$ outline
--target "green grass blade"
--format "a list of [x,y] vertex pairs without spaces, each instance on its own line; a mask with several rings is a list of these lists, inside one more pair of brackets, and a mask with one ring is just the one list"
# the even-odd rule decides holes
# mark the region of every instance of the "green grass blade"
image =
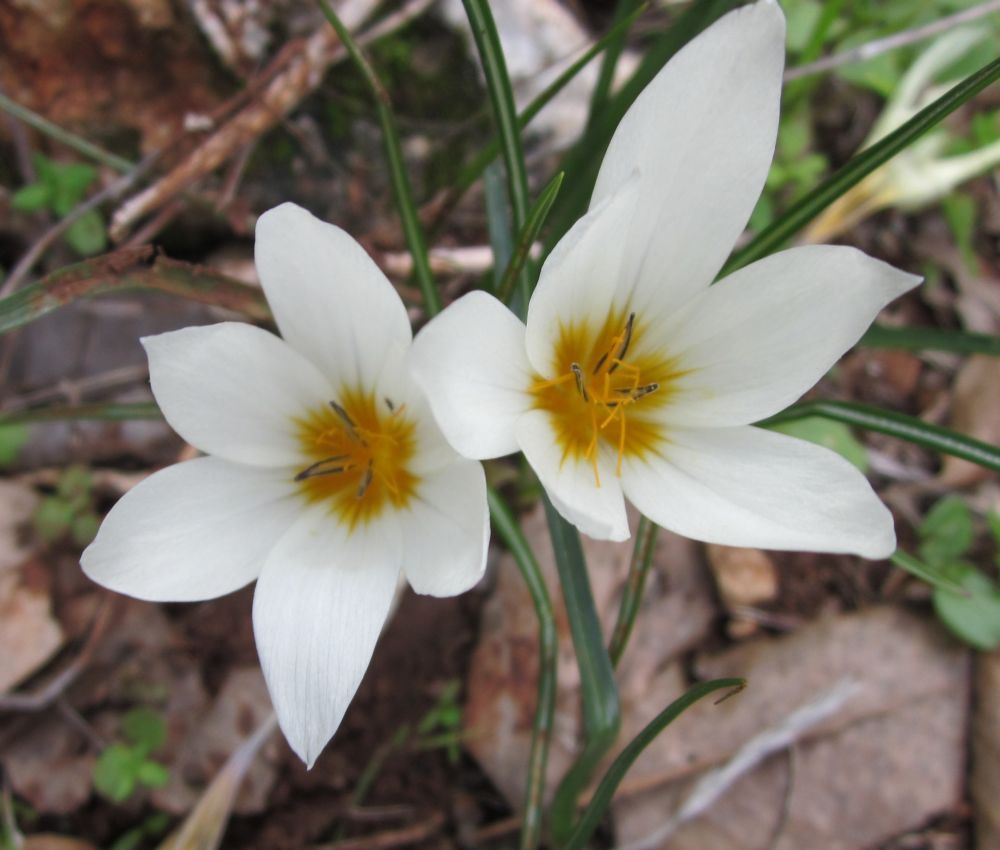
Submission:
[[583,850],[611,803],[614,794],[630,767],[657,735],[686,710],[707,695],[721,690],[738,691],[745,687],[745,680],[736,678],[724,678],[697,684],[670,705],[647,725],[623,750],[610,766],[582,815],[576,828],[562,850]]
[[[463,2],[484,71],[501,150],[506,169],[514,232],[521,233],[527,218],[529,203],[527,176],[518,120],[511,86],[499,38],[487,0],[463,0]],[[531,282],[527,274],[522,272],[520,279],[521,298],[527,303],[530,293]]]
[[[607,34],[594,44],[569,66],[520,113],[517,118],[519,128],[523,130],[551,100],[555,98],[576,75],[598,55],[621,33],[627,30],[646,8],[642,7],[631,16],[614,26]],[[463,170],[441,208],[446,211],[453,208],[458,199],[468,190],[483,173],[487,167],[500,153],[500,141],[494,138]]]
[[652,565],[659,527],[646,517],[641,515],[636,535],[627,581],[621,599],[617,621],[609,645],[609,654],[613,666],[617,667],[633,629],[641,605],[645,583]]
[[121,403],[111,402],[73,405],[55,405],[47,407],[24,410],[9,414],[0,413],[0,426],[23,423],[29,424],[44,422],[84,420],[123,421],[163,419],[162,414],[155,402]]
[[578,531],[555,510],[547,496],[542,496],[580,674],[585,739],[583,749],[557,789],[550,808],[550,829],[555,846],[561,846],[573,833],[578,798],[589,784],[600,762],[616,740],[620,726],[620,706],[613,668],[606,648],[591,589],[586,564]]
[[1000,448],[944,428],[929,424],[915,417],[858,403],[835,401],[814,401],[794,405],[781,413],[759,424],[766,425],[812,416],[818,416],[896,437],[934,451],[964,459],[994,471],[1000,471]]
[[875,348],[899,349],[914,351],[943,351],[964,354],[982,354],[1000,357],[1000,336],[956,330],[916,327],[888,327],[875,324],[860,340],[859,345]]
[[534,850],[539,844],[542,829],[546,767],[555,706],[557,647],[558,637],[551,602],[541,570],[516,518],[495,490],[488,488],[488,501],[494,528],[507,547],[519,568],[531,595],[539,625],[539,660],[537,704],[533,724],[532,741],[527,770],[527,781],[522,829],[519,846],[520,850]]
[[206,268],[159,257],[150,265],[153,249],[146,248],[124,249],[60,269],[0,300],[0,334],[19,328],[81,298],[113,292],[133,290],[153,290],[237,311],[256,321],[270,319],[268,306],[261,291]]
[[359,46],[332,8],[327,0],[317,0],[324,15],[337,34],[349,54],[361,72],[373,94],[381,127],[392,186],[406,241],[413,260],[414,277],[421,291],[425,310],[430,317],[441,311],[442,306],[439,292],[430,267],[427,245],[414,202],[390,97]]
[[757,236],[742,249],[734,253],[719,276],[723,276],[778,249],[828,206],[867,176],[938,124],[946,117],[1000,77],[1000,59],[996,59],[955,86],[885,138],[858,154],[814,191],[809,193]]
[[601,113],[610,93],[618,60],[625,46],[627,27],[620,26],[624,22],[631,22],[646,5],[642,0],[618,0],[615,11],[611,29],[616,35],[610,40],[599,70],[599,74],[591,97],[588,124]]
[[529,211],[527,219],[518,239],[515,249],[498,287],[498,298],[505,303],[509,302],[514,290],[514,285],[529,258],[531,247],[535,241],[557,196],[563,182],[564,174],[560,171],[545,187]]

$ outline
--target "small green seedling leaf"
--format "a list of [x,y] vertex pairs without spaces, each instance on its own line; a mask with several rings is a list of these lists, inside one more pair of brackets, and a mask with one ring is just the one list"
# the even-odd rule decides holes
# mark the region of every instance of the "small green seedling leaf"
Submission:
[[122,744],[112,744],[101,753],[94,767],[93,778],[94,785],[98,792],[114,802],[122,802],[130,797],[135,788],[137,771],[142,761],[142,756],[136,753],[132,748]]
[[943,214],[959,248],[965,267],[972,271],[977,271],[977,257],[973,241],[977,217],[976,201],[966,193],[955,192],[941,200]]
[[148,760],[141,763],[138,767],[136,773],[136,780],[143,785],[150,788],[157,788],[165,786],[169,780],[169,772],[165,766],[155,761]]
[[0,466],[5,466],[14,462],[22,448],[28,440],[29,432],[27,425],[20,423],[15,423],[7,425],[0,425]]
[[124,736],[138,748],[147,753],[154,752],[164,745],[166,737],[166,726],[164,720],[157,712],[143,708],[138,708],[130,711],[123,717],[121,725]]
[[75,545],[82,549],[91,543],[96,537],[100,522],[97,516],[91,512],[77,515],[72,521],[70,528],[71,537]]
[[72,223],[65,233],[66,240],[77,253],[84,257],[92,256],[103,252],[107,246],[107,232],[103,221],[99,213],[95,210],[91,210]]
[[54,170],[51,180],[52,194],[51,207],[54,212],[61,217],[66,215],[76,207],[83,198],[89,185],[93,182],[97,174],[96,169],[89,165],[78,163],[72,163],[66,164],[54,163]]
[[92,485],[90,471],[83,465],[73,465],[66,468],[61,475],[57,483],[56,488],[58,494],[70,501],[80,496],[89,497]]
[[934,565],[948,565],[965,553],[972,544],[974,535],[971,513],[963,500],[957,496],[946,496],[935,504],[925,517],[918,531],[921,540],[919,551],[924,560]]
[[850,429],[846,424],[818,417],[806,417],[773,425],[771,429],[787,435],[812,442],[837,452],[863,472],[868,469],[868,456],[866,448],[854,437]]
[[39,538],[46,543],[54,543],[66,534],[73,520],[74,512],[72,505],[60,496],[50,496],[43,499],[36,510],[33,521],[35,531]]
[[51,198],[51,191],[49,186],[42,182],[38,182],[24,187],[15,192],[11,199],[11,205],[16,210],[24,212],[33,212],[46,209],[50,206]]
[[991,580],[972,565],[965,562],[957,562],[950,567],[958,582],[968,592],[966,597],[936,587],[933,598],[935,609],[942,622],[961,640],[982,651],[991,651],[1000,646],[1000,588]]

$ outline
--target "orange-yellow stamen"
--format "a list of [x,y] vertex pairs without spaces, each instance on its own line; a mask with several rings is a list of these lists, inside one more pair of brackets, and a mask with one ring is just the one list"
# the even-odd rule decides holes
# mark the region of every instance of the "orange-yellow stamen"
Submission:
[[637,353],[642,330],[633,312],[626,319],[622,315],[609,317],[602,329],[595,331],[585,326],[562,327],[555,348],[555,377],[538,379],[529,388],[535,399],[535,407],[551,414],[564,461],[569,457],[581,457],[590,463],[597,486],[601,484],[598,460],[602,442],[617,452],[616,475],[621,475],[623,460],[629,454],[639,455],[655,450],[664,438],[655,417],[648,415],[668,400],[671,381],[680,375],[665,358],[647,353]]
[[409,471],[416,445],[414,423],[406,416],[405,404],[397,407],[387,398],[381,406],[372,394],[347,389],[335,400],[297,421],[298,433],[304,456],[312,461],[298,472],[295,478],[308,501],[329,501],[332,510],[350,527],[370,521],[388,508],[402,508],[413,496],[419,479]]

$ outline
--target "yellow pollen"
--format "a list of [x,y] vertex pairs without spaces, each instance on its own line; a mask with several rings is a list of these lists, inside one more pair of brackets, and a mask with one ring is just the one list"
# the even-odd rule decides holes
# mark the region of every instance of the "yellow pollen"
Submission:
[[407,416],[405,405],[395,407],[389,399],[377,400],[374,395],[356,390],[346,390],[326,406],[318,408],[296,422],[303,455],[308,461],[294,478],[310,502],[327,501],[334,512],[351,528],[376,518],[387,508],[402,509],[414,495],[419,479],[409,471],[416,446],[414,422]]
[[612,448],[617,455],[616,474],[621,475],[623,459],[629,455],[639,456],[655,451],[665,438],[653,413],[669,399],[673,382],[681,375],[665,357],[643,353],[639,344],[643,329],[633,312],[626,317],[621,314],[610,316],[601,328],[595,329],[585,325],[561,326],[554,351],[555,377],[537,379],[530,387],[535,407],[550,414],[562,452],[562,458],[586,459],[592,467],[596,485],[601,486],[598,460],[602,443]]

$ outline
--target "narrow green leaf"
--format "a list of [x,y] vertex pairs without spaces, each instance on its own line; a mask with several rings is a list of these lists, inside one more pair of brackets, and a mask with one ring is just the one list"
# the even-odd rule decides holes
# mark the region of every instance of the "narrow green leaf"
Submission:
[[690,707],[709,694],[722,690],[739,691],[745,687],[745,680],[737,678],[725,678],[697,684],[681,697],[672,703],[643,729],[623,750],[610,766],[582,815],[573,833],[561,850],[583,850],[611,803],[615,792],[628,770],[645,749],[658,735],[665,728]]
[[505,303],[509,302],[514,290],[514,285],[529,258],[531,247],[536,239],[557,196],[563,181],[564,173],[559,171],[542,191],[530,210],[524,226],[518,238],[516,246],[503,277],[498,287],[498,298]]
[[560,847],[573,832],[578,798],[589,784],[602,759],[616,740],[620,726],[620,706],[613,668],[605,643],[590,585],[586,564],[578,531],[557,512],[546,495],[542,496],[581,679],[581,692],[584,726],[584,747],[557,789],[550,806],[550,829],[555,844]]
[[16,424],[56,421],[94,420],[120,421],[161,419],[162,415],[157,405],[153,402],[121,403],[102,402],[98,403],[75,405],[57,405],[41,408],[30,409],[9,414],[0,414],[0,428],[12,427]]
[[[596,42],[565,70],[548,86],[534,98],[531,102],[517,117],[518,126],[523,131],[543,108],[569,84],[584,67],[609,46],[614,39],[629,28],[645,9],[643,5],[632,15],[617,24],[602,38]],[[452,209],[457,201],[483,173],[487,167],[500,154],[500,141],[495,138],[465,167],[449,193],[450,197],[443,205],[444,210]]]
[[504,542],[519,568],[531,596],[539,626],[539,661],[537,702],[533,724],[531,749],[528,760],[524,810],[519,850],[533,850],[538,847],[542,829],[546,768],[553,721],[555,702],[558,637],[550,598],[541,570],[516,518],[496,491],[489,487],[487,493],[490,512],[495,531]]
[[431,317],[441,310],[441,298],[431,270],[426,242],[414,202],[390,97],[359,46],[327,0],[318,0],[320,8],[367,82],[373,94],[382,130],[383,140],[396,202],[404,233],[413,261],[414,275],[422,294],[425,310]]
[[1000,357],[1000,336],[956,330],[916,327],[888,327],[874,324],[860,341],[859,345],[874,348],[898,349],[916,351],[944,351],[963,354],[983,354]]
[[[462,0],[467,15],[483,68],[508,180],[508,190],[511,206],[514,232],[519,233],[523,230],[528,214],[529,200],[526,168],[513,94],[499,38],[490,8],[487,0]],[[530,296],[531,280],[522,267],[519,284],[521,298],[526,306]]]
[[858,403],[833,401],[815,401],[794,405],[776,416],[757,424],[766,426],[809,416],[819,416],[893,436],[938,452],[962,458],[994,471],[1000,471],[1000,448],[944,428],[929,424],[915,417]]
[[641,605],[645,583],[652,565],[658,531],[658,526],[646,517],[641,515],[635,538],[635,542],[627,580],[620,603],[618,616],[608,650],[613,666],[617,667],[632,631]]
[[615,35],[609,42],[600,67],[599,74],[592,93],[588,118],[588,123],[601,113],[610,93],[618,60],[625,46],[627,28],[619,26],[624,22],[631,22],[645,5],[641,0],[618,0],[616,6],[611,28]]
[[928,565],[901,549],[895,552],[889,559],[893,564],[919,578],[934,587],[953,593],[964,594],[963,588],[949,575],[939,568]]
[[804,197],[742,249],[734,253],[720,274],[721,278],[733,271],[776,250],[840,196],[944,119],[954,111],[1000,77],[1000,59],[996,59],[959,83],[892,133],[857,155],[815,190]]

